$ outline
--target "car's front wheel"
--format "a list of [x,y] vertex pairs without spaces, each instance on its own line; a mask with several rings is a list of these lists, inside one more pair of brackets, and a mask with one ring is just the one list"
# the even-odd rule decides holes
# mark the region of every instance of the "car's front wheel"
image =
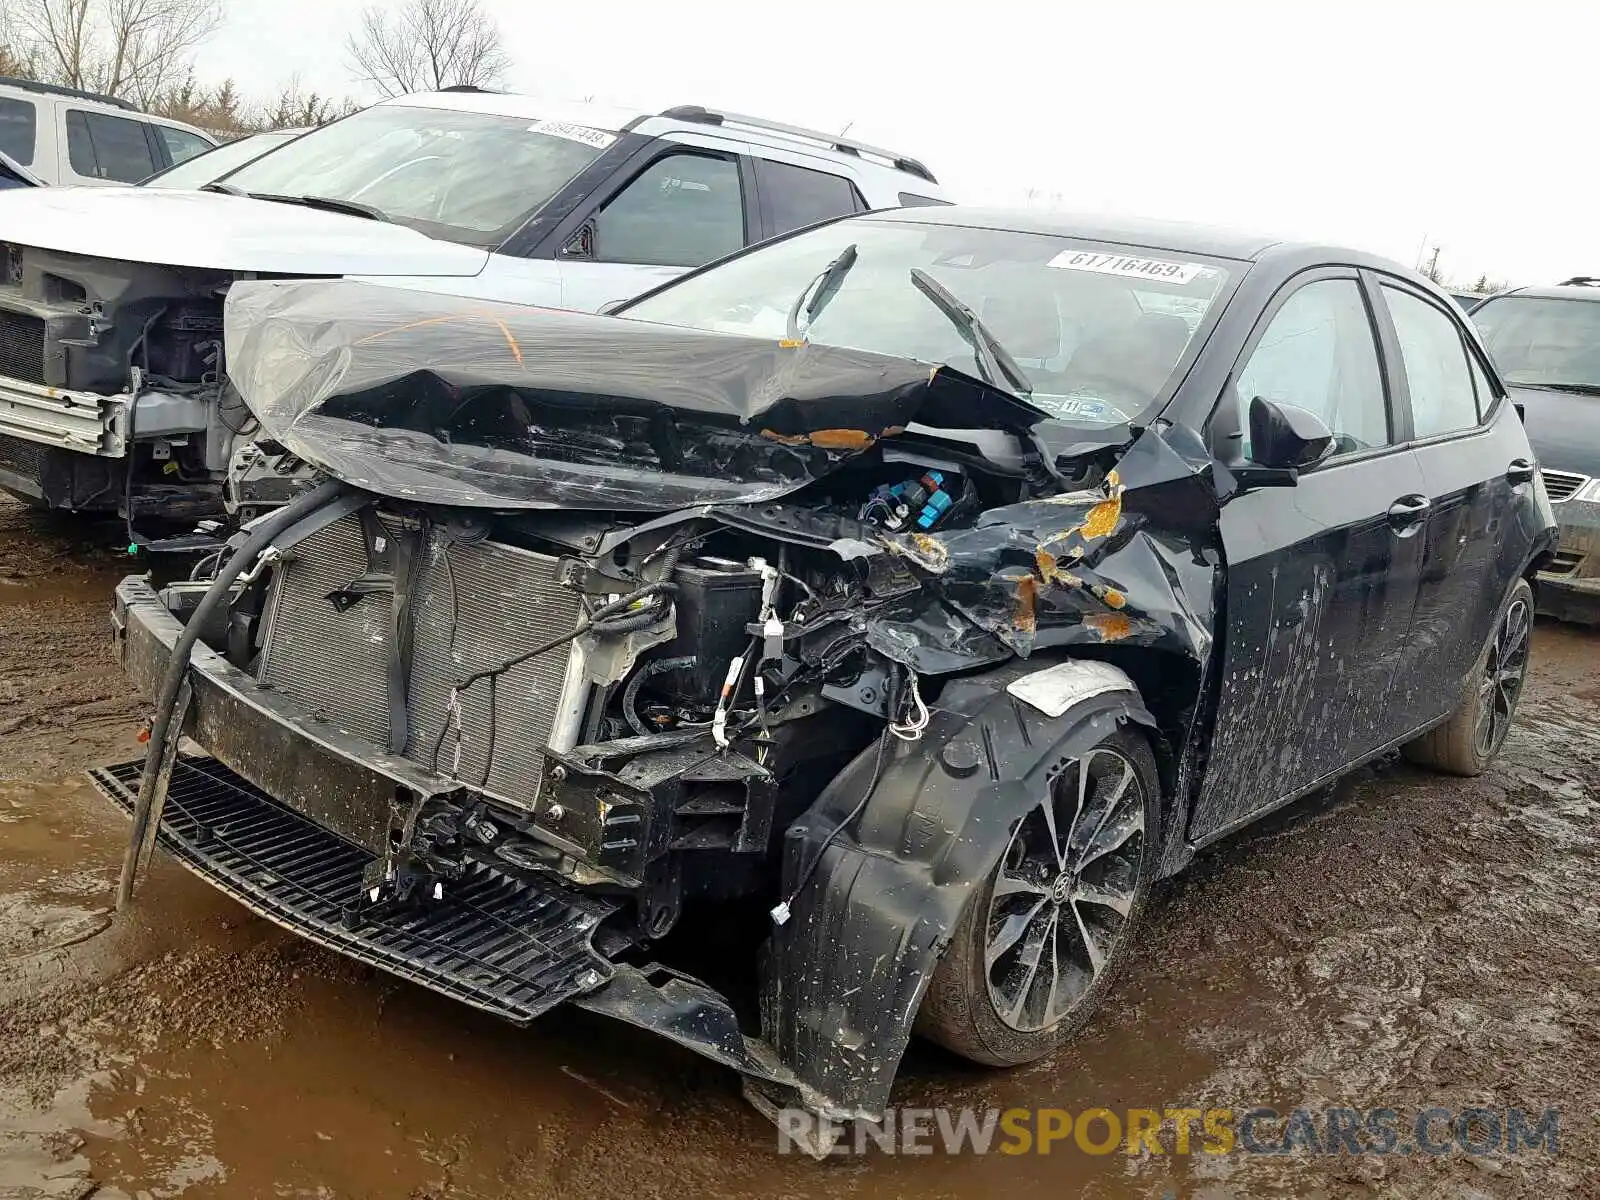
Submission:
[[1530,655],[1534,600],[1529,582],[1519,579],[1504,606],[1460,704],[1446,721],[1403,747],[1404,756],[1413,763],[1460,776],[1476,776],[1485,770],[1503,745],[1524,686]]
[[970,1060],[996,1066],[1015,1065],[1047,1056],[1083,1026],[1106,993],[1139,924],[1157,864],[1160,790],[1155,762],[1146,738],[1130,728],[1121,728],[1051,774],[1036,804],[1015,824],[1003,856],[966,907],[919,1010],[917,1032]]

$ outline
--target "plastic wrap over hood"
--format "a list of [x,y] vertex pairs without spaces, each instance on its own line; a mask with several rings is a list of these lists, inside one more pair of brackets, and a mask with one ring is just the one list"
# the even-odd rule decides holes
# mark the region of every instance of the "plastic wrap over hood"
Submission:
[[496,508],[674,509],[698,504],[768,500],[795,490],[911,423],[1023,430],[1046,416],[1015,397],[945,367],[851,349],[750,338],[616,318],[418,293],[349,280],[237,283],[227,296],[225,333],[228,373],[269,437],[315,466],[370,491],[427,503]]

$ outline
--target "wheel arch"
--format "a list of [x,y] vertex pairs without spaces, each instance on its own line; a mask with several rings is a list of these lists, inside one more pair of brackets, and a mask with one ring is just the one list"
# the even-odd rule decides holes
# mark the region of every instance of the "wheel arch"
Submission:
[[[965,905],[1004,851],[1013,824],[1037,799],[1036,783],[1125,723],[1138,724],[1159,742],[1160,728],[1128,674],[1109,664],[1070,660],[1043,663],[1038,657],[946,683],[920,741],[896,744],[858,820],[827,840],[858,802],[876,767],[876,743],[850,763],[785,835],[782,874],[788,917],[775,928],[763,954],[761,987],[762,1033],[797,1079],[800,1104],[839,1118],[876,1118],[882,1112],[926,987]],[[1015,694],[1010,685],[1054,668],[1071,677],[1075,661],[1099,669],[1081,696],[1053,715]]]

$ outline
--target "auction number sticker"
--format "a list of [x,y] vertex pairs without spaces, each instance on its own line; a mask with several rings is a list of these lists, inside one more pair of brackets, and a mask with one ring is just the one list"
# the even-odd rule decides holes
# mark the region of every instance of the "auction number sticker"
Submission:
[[1118,276],[1141,278],[1178,284],[1187,284],[1207,270],[1202,264],[1163,261],[1117,254],[1069,250],[1058,253],[1046,265],[1059,269],[1085,271]]
[[558,121],[538,120],[528,126],[528,131],[538,133],[584,144],[600,150],[606,149],[616,141],[616,134],[572,123]]

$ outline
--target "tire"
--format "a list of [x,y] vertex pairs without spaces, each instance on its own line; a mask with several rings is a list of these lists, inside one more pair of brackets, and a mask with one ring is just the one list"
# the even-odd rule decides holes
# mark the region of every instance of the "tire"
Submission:
[[1458,707],[1445,722],[1406,744],[1401,751],[1410,762],[1442,772],[1467,777],[1480,775],[1494,759],[1503,744],[1524,685],[1528,665],[1534,607],[1533,591],[1525,579],[1518,580],[1496,619],[1491,635],[1477,662],[1469,686]]
[[[1046,796],[1013,825],[1007,846],[985,883],[974,892],[933,975],[917,1017],[916,1032],[964,1058],[989,1066],[1014,1066],[1048,1056],[1083,1027],[1109,990],[1142,918],[1160,854],[1160,786],[1155,762],[1146,737],[1126,726],[1105,737],[1081,757],[1050,773]],[[1081,802],[1086,815],[1101,814],[1086,840],[1073,832],[1084,770],[1089,774]],[[1035,946],[1031,977],[1028,952]],[[1053,837],[1046,813],[1056,820]]]

